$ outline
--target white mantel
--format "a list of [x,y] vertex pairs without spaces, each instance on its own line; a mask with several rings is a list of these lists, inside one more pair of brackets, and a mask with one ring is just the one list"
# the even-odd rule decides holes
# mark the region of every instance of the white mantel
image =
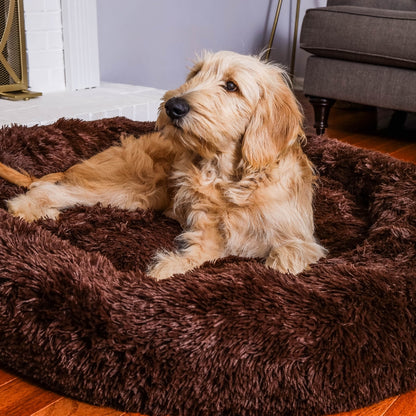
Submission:
[[94,87],[98,86],[100,81],[99,71],[98,48],[97,21],[96,0],[23,0],[24,4],[29,86],[31,90],[38,91],[45,93]]

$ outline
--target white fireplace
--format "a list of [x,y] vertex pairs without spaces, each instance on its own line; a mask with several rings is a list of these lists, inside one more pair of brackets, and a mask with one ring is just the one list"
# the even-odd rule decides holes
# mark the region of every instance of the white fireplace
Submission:
[[96,87],[100,84],[98,54],[97,23],[96,0],[23,0],[26,32],[29,84],[31,89],[42,91],[46,93],[65,90],[74,90],[86,88]]
[[161,97],[165,91],[147,87],[118,84],[100,83],[98,49],[96,0],[23,0],[26,40],[29,90],[43,92],[42,97],[32,99],[28,101],[16,101],[0,100],[0,126],[14,123],[28,125],[51,123],[62,117],[90,120],[108,117],[123,116],[136,120],[155,120]]

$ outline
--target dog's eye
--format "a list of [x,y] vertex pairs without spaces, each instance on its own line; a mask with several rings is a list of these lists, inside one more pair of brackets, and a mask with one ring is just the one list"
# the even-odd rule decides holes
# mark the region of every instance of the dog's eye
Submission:
[[233,82],[231,81],[227,81],[224,88],[225,88],[226,91],[230,92],[234,92],[238,90],[238,89],[237,85]]

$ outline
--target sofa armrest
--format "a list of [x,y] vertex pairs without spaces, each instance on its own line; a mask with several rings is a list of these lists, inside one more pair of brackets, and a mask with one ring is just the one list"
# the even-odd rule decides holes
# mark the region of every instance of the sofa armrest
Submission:
[[328,0],[327,3],[328,6],[334,6],[345,5],[362,7],[375,8],[395,10],[412,11],[416,11],[416,0]]

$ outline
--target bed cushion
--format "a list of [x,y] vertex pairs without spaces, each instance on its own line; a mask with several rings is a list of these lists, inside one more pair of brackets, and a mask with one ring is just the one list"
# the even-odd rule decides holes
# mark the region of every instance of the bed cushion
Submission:
[[[43,386],[65,395],[92,403],[150,415],[321,415],[354,409],[415,388],[416,354],[416,166],[375,152],[359,149],[328,138],[310,135],[305,150],[321,174],[315,200],[316,235],[329,250],[329,256],[298,276],[281,274],[264,266],[260,260],[229,257],[159,283],[145,274],[146,264],[157,249],[173,247],[180,228],[176,222],[154,211],[126,211],[109,207],[75,207],[64,212],[58,221],[42,220],[30,224],[7,214],[3,200],[24,191],[0,179],[0,365]],[[137,135],[153,130],[153,124],[116,118],[91,122],[61,120],[50,126],[3,128],[0,133],[0,161],[37,175],[65,169],[82,158],[86,158],[116,142],[123,131]]]

